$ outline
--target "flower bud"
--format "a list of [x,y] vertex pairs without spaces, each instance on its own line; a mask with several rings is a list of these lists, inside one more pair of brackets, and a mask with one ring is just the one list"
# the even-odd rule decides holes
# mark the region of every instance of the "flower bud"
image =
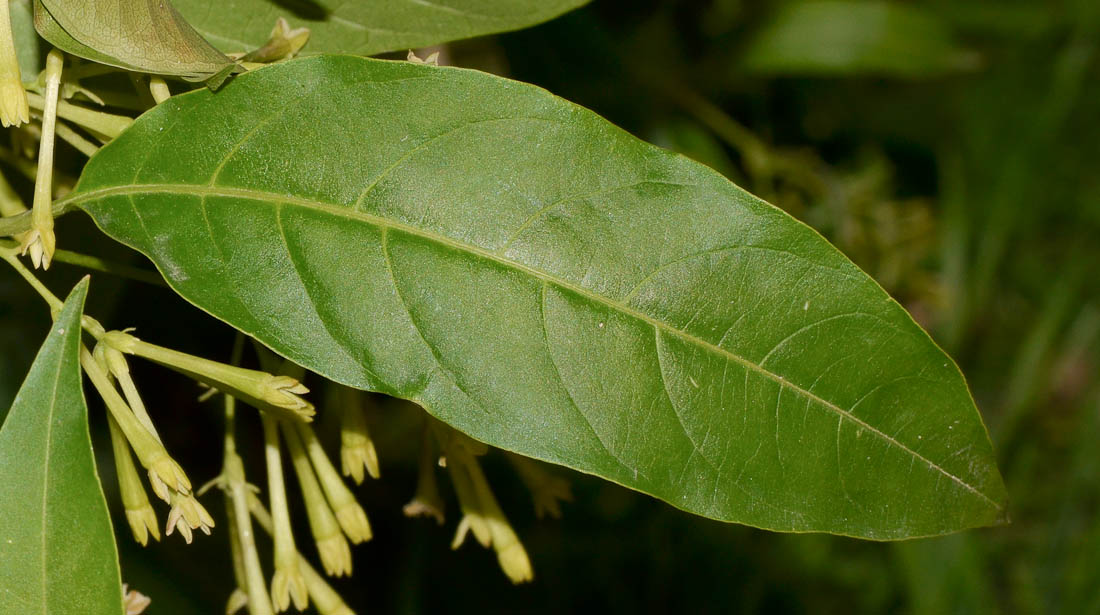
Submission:
[[273,606],[278,613],[287,610],[292,600],[296,609],[300,611],[304,610],[308,604],[308,590],[304,579],[298,569],[296,558],[289,566],[277,567],[271,583],[271,593]]
[[350,575],[352,566],[350,550],[339,523],[323,493],[296,429],[285,425],[283,431],[302,493],[312,533],[326,573],[333,576]]
[[18,126],[29,121],[29,112],[26,94],[22,84],[22,79],[14,42],[10,19],[9,6],[9,0],[3,0],[0,4],[0,123],[3,127]]
[[156,516],[132,459],[129,445],[113,416],[108,415],[108,422],[120,493],[126,517],[135,540],[144,547],[147,543],[150,532],[158,542],[160,537]]
[[298,396],[309,391],[298,380],[288,376],[276,376],[265,372],[243,368],[203,358],[147,343],[125,332],[112,331],[104,334],[103,341],[121,352],[136,355],[168,367],[248,403],[261,410],[274,412],[276,416],[298,421],[310,420],[314,413],[314,406]]
[[380,477],[380,470],[375,446],[370,436],[360,403],[364,394],[348,387],[333,384],[328,395],[335,400],[334,404],[341,416],[341,468],[343,475],[352,477],[356,484],[362,484],[364,477],[364,467],[371,477],[376,479]]
[[370,540],[372,536],[370,525],[365,513],[328,458],[313,430],[309,425],[298,422],[293,425],[302,441],[317,477],[328,501],[341,527],[353,544],[357,544]]

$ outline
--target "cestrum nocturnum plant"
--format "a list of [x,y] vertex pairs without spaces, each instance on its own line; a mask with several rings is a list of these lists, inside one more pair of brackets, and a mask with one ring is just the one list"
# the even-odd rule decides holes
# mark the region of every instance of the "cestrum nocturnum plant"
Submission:
[[[1005,491],[984,425],[958,368],[895,300],[815,231],[701,164],[642,142],[596,115],[534,86],[446,65],[450,40],[531,25],[583,4],[583,0],[423,3],[343,2],[316,19],[267,0],[247,0],[238,16],[204,1],[36,0],[32,20],[16,21],[7,0],[0,0],[0,121],[12,135],[0,162],[0,258],[45,301],[54,323],[0,432],[0,539],[0,597],[30,595],[20,612],[77,613],[47,588],[81,584],[81,600],[119,613],[122,588],[115,539],[93,457],[82,377],[105,409],[121,512],[140,546],[179,532],[186,544],[215,533],[226,537],[234,573],[225,608],[257,615],[312,608],[325,615],[349,615],[353,607],[326,580],[363,571],[375,535],[369,493],[392,463],[415,459],[417,475],[403,513],[454,525],[453,550],[472,537],[515,585],[535,581],[538,554],[527,551],[497,473],[512,471],[530,493],[534,517],[560,517],[571,488],[545,461],[606,479],[704,517],[777,531],[831,533],[880,541],[931,536],[1004,521]],[[38,273],[61,262],[165,287],[238,331],[231,356],[202,357],[153,342],[182,326],[109,329],[84,311],[87,277],[62,301]],[[221,451],[221,470],[202,487],[166,426],[178,423],[131,364],[143,360],[202,386],[224,420],[220,447],[189,441],[194,451]],[[68,251],[54,219],[82,209],[106,235],[150,258],[158,271]],[[41,37],[49,46],[35,80],[22,81],[15,35]],[[88,555],[58,547],[52,536],[74,531],[88,539]],[[124,608],[137,613],[158,597],[128,592]],[[241,404],[258,412],[258,421],[241,420]],[[400,52],[407,60],[369,59],[382,52]],[[158,305],[135,315],[157,323]],[[482,4],[516,9],[485,13]]]

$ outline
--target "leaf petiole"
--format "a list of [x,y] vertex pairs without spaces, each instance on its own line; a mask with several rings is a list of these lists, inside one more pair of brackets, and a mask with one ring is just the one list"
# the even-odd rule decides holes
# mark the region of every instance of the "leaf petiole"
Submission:
[[[103,141],[108,141],[120,135],[134,120],[128,117],[97,111],[60,100],[57,104],[57,117],[64,119],[89,130]],[[29,91],[27,95],[29,107],[41,111],[45,109],[46,102],[45,98]]]

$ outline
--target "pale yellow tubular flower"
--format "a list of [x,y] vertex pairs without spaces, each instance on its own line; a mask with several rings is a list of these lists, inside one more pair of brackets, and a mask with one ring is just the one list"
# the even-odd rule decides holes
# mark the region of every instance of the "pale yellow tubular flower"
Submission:
[[[343,601],[338,594],[310,564],[299,552],[298,556],[299,566],[307,585],[308,591],[320,615],[354,615],[353,611]],[[250,493],[248,497],[249,508],[258,524],[270,534],[274,528],[271,517],[256,496]]]
[[63,56],[59,50],[51,50],[47,56],[45,74],[45,106],[42,117],[42,134],[39,145],[38,162],[32,208],[32,226],[21,247],[24,253],[29,253],[33,264],[37,268],[48,269],[56,247],[56,237],[53,230],[54,224],[52,209],[52,182],[53,158],[59,89],[63,63]]
[[561,501],[573,501],[569,482],[563,478],[554,475],[545,470],[539,462],[523,456],[508,452],[506,456],[527,488],[531,493],[536,516],[541,519],[547,515],[554,518],[561,518]]
[[321,575],[306,563],[302,568],[309,593],[320,615],[355,615],[354,611],[350,609],[347,605],[331,586],[326,583]]
[[309,391],[300,381],[288,376],[278,376],[265,372],[243,368],[191,355],[145,342],[125,332],[111,331],[104,334],[103,341],[123,353],[136,355],[170,368],[235,397],[264,411],[269,411],[282,418],[295,421],[309,421],[315,412],[313,405],[299,396]]
[[407,55],[406,60],[413,63],[424,64],[435,66],[439,65],[440,52],[436,51],[431,53],[423,59],[418,56],[414,51],[410,49]]
[[171,535],[173,528],[181,528],[181,523],[189,529],[197,529],[210,536],[210,530],[214,525],[214,521],[210,515],[191,493],[183,494],[172,490],[171,497],[171,509],[167,520],[166,535]]
[[88,350],[82,345],[80,351],[80,361],[83,368],[140,461],[148,472],[150,484],[158,497],[170,503],[169,489],[182,493],[190,493],[191,483],[182,469],[170,456],[160,442],[142,426],[121,396],[110,382],[108,375],[104,372]]
[[364,468],[374,480],[380,478],[380,469],[376,449],[368,430],[361,403],[365,394],[345,386],[333,383],[329,390],[329,397],[334,400],[341,419],[341,468],[343,475],[352,477],[356,484],[362,484],[364,477]]
[[445,448],[448,460],[447,468],[455,490],[463,516],[460,520],[456,533],[451,545],[452,549],[457,549],[463,542],[468,531],[472,532],[478,543],[487,548],[491,545],[491,531],[480,501],[475,490],[468,472],[461,457],[468,455],[465,451],[461,451],[456,447]]
[[351,575],[352,564],[350,548],[337,519],[330,508],[311,466],[310,460],[301,442],[296,429],[285,426],[283,431],[303,496],[312,533],[325,571],[331,576]]
[[170,504],[170,492],[181,493],[190,493],[191,483],[181,467],[161,447],[159,451],[155,451],[152,455],[145,457],[139,452],[138,456],[147,470],[149,480],[155,494],[161,499]]
[[92,356],[99,366],[101,370],[108,374],[108,376],[112,376],[106,358],[106,351],[108,348],[104,343],[97,343],[92,350]]
[[308,41],[311,33],[310,28],[302,27],[291,29],[285,18],[279,17],[277,19],[270,36],[270,40],[285,41],[285,52],[282,56],[282,59],[292,58],[298,54]]
[[298,566],[297,552],[289,515],[279,438],[277,419],[261,414],[265,439],[265,448],[270,506],[274,517],[274,560],[275,570],[271,584],[271,598],[276,612],[287,610],[292,600],[297,610],[304,610],[308,604],[308,591]]
[[248,605],[248,595],[245,591],[238,587],[233,590],[233,591],[227,601],[225,609],[226,615],[233,615]]
[[112,415],[108,414],[108,423],[120,492],[125,514],[135,540],[143,546],[147,545],[149,533],[156,541],[161,540],[156,516],[131,457],[130,447]]
[[168,522],[169,524],[166,529],[166,535],[171,535],[174,531],[178,531],[185,541],[186,544],[190,544],[193,540],[193,534],[192,529],[181,517],[177,517],[173,520],[171,517]]
[[129,589],[124,583],[123,587],[124,599],[124,615],[142,615],[151,603],[151,598],[135,590]]
[[488,525],[492,540],[492,545],[497,554],[498,561],[506,575],[515,584],[533,581],[533,570],[528,556],[521,542],[500,508],[476,459],[471,456],[462,460],[467,467],[473,487]]
[[247,67],[274,62],[294,57],[308,41],[311,31],[305,27],[292,29],[284,18],[278,18],[267,42],[261,47],[240,57],[240,62]]
[[354,545],[370,540],[372,536],[370,525],[366,514],[329,459],[311,426],[298,422],[293,425],[302,441],[331,508],[335,514],[340,526]]
[[422,433],[422,442],[419,460],[418,477],[416,492],[412,500],[403,507],[404,514],[409,517],[425,516],[435,518],[438,524],[442,525],[444,521],[444,502],[439,492],[435,469],[436,454],[432,441],[429,424],[425,423]]
[[18,126],[29,121],[29,114],[26,93],[23,87],[21,74],[16,52],[10,18],[9,0],[0,0],[0,122],[4,127],[13,126]]
[[473,459],[474,452],[480,454],[487,449],[482,445],[441,422],[428,417],[427,421],[444,454],[440,461],[441,465],[445,463],[458,499],[463,516],[460,520],[455,537],[452,542],[452,549],[457,549],[463,542],[468,531],[472,531],[476,540],[484,547],[489,547],[491,543],[491,536],[488,524],[468,472],[466,460]]

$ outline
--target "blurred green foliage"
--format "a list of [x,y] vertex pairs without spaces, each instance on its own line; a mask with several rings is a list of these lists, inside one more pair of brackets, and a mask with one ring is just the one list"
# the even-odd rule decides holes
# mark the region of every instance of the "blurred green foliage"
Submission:
[[[355,551],[356,578],[336,585],[360,612],[627,612],[1100,613],[1100,209],[1100,4],[1094,0],[943,0],[803,3],[730,0],[603,0],[535,29],[448,46],[444,60],[538,84],[598,112],[636,135],[700,160],[818,229],[901,301],[962,366],[989,427],[1011,495],[1011,525],[942,538],[890,544],[814,535],[782,535],[706,521],[589,477],[573,475],[575,499],[560,522],[534,520],[527,494],[500,456],[487,458],[487,473],[536,566],[533,586],[510,587],[488,551],[449,551],[450,527],[401,517],[400,507],[413,494],[415,471],[416,416],[401,404],[384,402],[374,416],[384,476],[361,491],[377,539]],[[154,613],[219,612],[232,584],[217,531],[187,548],[172,540],[143,550],[122,540],[124,579],[154,597]],[[144,338],[211,357],[227,357],[231,332],[162,289],[128,284],[111,293],[105,276],[96,276],[87,310],[114,326],[137,326]],[[216,404],[196,413],[193,386],[151,367],[134,367],[139,378],[163,397],[155,416],[188,415],[165,439],[199,482],[217,472],[217,462],[189,444],[219,441]],[[0,406],[6,407],[46,327],[46,315],[9,272],[0,278]],[[85,219],[64,219],[60,239],[65,246],[90,252],[108,250]],[[58,264],[54,287],[67,288],[77,273]],[[166,313],[178,319],[176,327],[164,327]]]

